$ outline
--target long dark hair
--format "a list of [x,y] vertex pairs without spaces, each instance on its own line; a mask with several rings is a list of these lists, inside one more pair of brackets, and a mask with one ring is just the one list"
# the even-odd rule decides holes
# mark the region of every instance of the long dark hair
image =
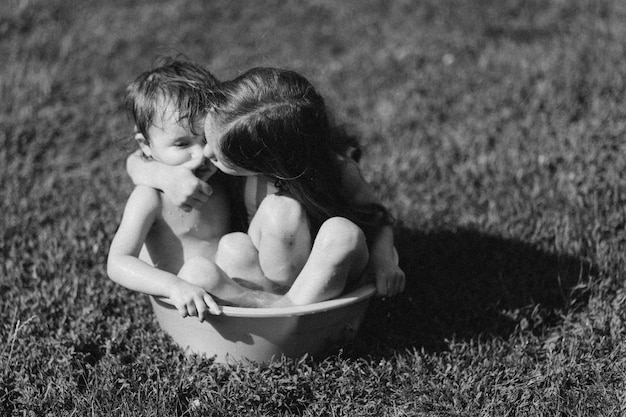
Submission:
[[225,132],[218,142],[222,155],[233,164],[250,171],[276,178],[278,186],[286,191],[303,205],[316,231],[326,219],[336,216],[349,218],[367,233],[389,219],[387,211],[377,203],[359,206],[349,203],[342,189],[340,151],[346,147],[346,141],[339,140],[329,121],[324,100],[307,80],[296,72],[272,68],[253,68],[235,79],[221,84],[224,101],[216,110],[216,123],[225,128]]

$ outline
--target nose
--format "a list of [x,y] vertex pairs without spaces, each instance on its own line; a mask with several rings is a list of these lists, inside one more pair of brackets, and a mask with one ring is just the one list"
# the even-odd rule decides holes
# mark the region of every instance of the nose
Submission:
[[214,152],[212,147],[207,143],[202,151],[202,152],[204,155],[204,157],[210,161],[215,161],[215,152]]
[[211,159],[214,158],[214,153],[208,143],[206,145],[205,143],[203,150],[203,154],[207,159]]
[[191,153],[193,159],[204,159],[205,157],[203,151],[203,145],[198,144],[198,145],[193,146],[193,150],[192,148]]

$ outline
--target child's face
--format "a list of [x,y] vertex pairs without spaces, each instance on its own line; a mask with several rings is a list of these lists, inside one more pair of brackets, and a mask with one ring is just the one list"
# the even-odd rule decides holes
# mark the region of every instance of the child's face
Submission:
[[178,112],[173,105],[168,103],[161,117],[148,130],[149,140],[140,144],[143,152],[148,156],[167,165],[175,166],[183,164],[193,160],[198,162],[193,166],[199,166],[194,171],[197,176],[203,179],[210,177],[217,170],[211,164],[205,163],[205,158],[203,152],[205,141],[203,135],[194,135],[185,120],[179,121]]
[[215,120],[214,114],[211,110],[205,119],[204,130],[206,140],[206,144],[204,148],[204,154],[211,163],[224,173],[235,176],[245,176],[256,175],[252,172],[235,165],[223,157],[219,145],[219,141],[225,131]]

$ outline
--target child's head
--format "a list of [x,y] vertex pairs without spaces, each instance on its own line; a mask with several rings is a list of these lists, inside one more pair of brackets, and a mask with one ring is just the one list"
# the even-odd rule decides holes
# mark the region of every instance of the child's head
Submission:
[[168,59],[164,64],[142,74],[132,83],[127,87],[126,105],[129,112],[132,116],[138,131],[149,141],[150,139],[148,131],[150,127],[158,123],[164,118],[168,105],[176,109],[179,123],[193,131],[202,132],[202,124],[208,109],[215,105],[218,95],[218,81],[209,71],[198,65],[190,62]]
[[233,80],[222,84],[224,102],[213,111],[208,112],[205,123],[205,135],[208,142],[205,153],[218,168],[225,172],[237,175],[253,173],[266,175],[277,179],[280,187],[286,190],[304,206],[315,227],[319,227],[325,219],[335,216],[347,217],[363,227],[380,222],[380,208],[356,208],[349,205],[341,186],[342,171],[339,162],[337,137],[331,129],[323,99],[306,79],[293,71],[270,68],[254,68]]
[[135,137],[144,155],[168,165],[180,165],[192,160],[196,160],[194,173],[204,179],[215,173],[215,168],[210,163],[204,164],[203,150],[205,143],[202,126],[207,110],[217,101],[217,80],[205,69],[193,63],[181,61],[170,61],[165,64],[142,74],[127,88],[127,107],[134,119],[138,133]]
[[205,123],[205,133],[210,146],[219,157],[216,164],[235,166],[254,173],[264,174],[287,181],[312,176],[314,170],[320,169],[328,158],[329,144],[329,124],[323,99],[306,79],[293,71],[270,68],[254,68],[233,80],[222,84],[224,102],[215,111],[210,112]]

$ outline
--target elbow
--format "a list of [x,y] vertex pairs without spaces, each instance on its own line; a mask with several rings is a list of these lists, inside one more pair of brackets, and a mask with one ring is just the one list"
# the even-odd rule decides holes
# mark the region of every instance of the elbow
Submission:
[[127,174],[131,175],[133,171],[133,163],[135,156],[135,154],[133,153],[128,156],[126,160],[126,164],[125,166]]
[[136,150],[127,157],[125,166],[127,174],[132,178],[137,174],[137,165],[141,159],[141,152],[140,150]]
[[119,283],[118,279],[119,273],[119,264],[115,256],[109,255],[107,262],[106,271],[108,278],[117,283]]

